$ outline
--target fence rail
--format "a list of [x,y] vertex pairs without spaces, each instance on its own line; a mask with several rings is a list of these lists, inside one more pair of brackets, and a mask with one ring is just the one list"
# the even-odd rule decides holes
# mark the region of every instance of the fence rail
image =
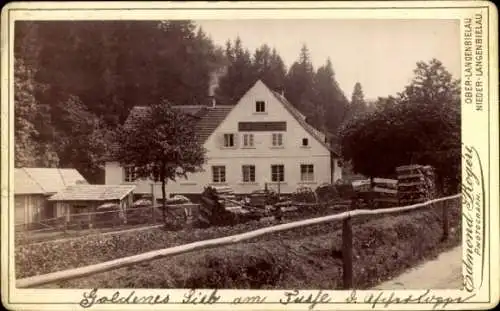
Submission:
[[94,212],[66,214],[53,218],[44,219],[31,223],[23,223],[15,224],[15,229],[17,233],[37,233],[57,231],[62,232],[74,229],[86,229],[90,227],[104,228],[118,225],[151,224],[161,223],[161,217],[156,217],[156,213],[162,213],[149,206],[147,207],[135,207],[129,208],[125,211],[119,210],[97,211]]
[[[461,194],[436,199],[421,203],[400,207],[387,208],[375,210],[353,210],[337,214],[293,222],[264,228],[226,237],[194,242],[187,244],[148,252],[123,258],[108,261],[97,264],[40,275],[17,280],[16,285],[19,288],[26,288],[83,277],[97,273],[108,271],[139,263],[176,255],[192,252],[198,250],[214,248],[238,243],[268,234],[334,221],[343,220],[342,244],[343,252],[343,276],[344,288],[348,289],[353,287],[352,262],[352,226],[351,219],[360,216],[399,213],[426,207],[433,207],[441,204],[435,204],[460,198]],[[446,239],[448,235],[448,227],[447,204],[442,204],[443,219],[443,238]]]

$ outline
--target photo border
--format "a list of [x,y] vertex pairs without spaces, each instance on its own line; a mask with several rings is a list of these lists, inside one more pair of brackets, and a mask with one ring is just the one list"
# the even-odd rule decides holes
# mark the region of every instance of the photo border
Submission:
[[[492,43],[498,43],[498,33],[494,39],[490,37],[491,27],[497,26],[497,10],[491,3],[482,1],[472,2],[467,1],[447,2],[440,1],[439,5],[433,5],[438,1],[427,1],[428,5],[421,5],[423,2],[379,2],[374,6],[367,5],[375,2],[359,2],[351,6],[345,2],[314,6],[298,2],[299,5],[283,2],[288,5],[278,5],[274,2],[261,6],[265,2],[243,3],[252,6],[247,6],[231,3],[220,3],[212,5],[205,3],[198,7],[196,2],[191,5],[184,3],[178,4],[168,4],[148,6],[146,2],[138,6],[130,6],[131,3],[106,3],[99,2],[94,8],[70,7],[79,3],[57,3],[57,7],[40,7],[41,2],[27,3],[11,3],[2,9],[2,65],[6,62],[6,66],[2,66],[2,85],[6,91],[2,92],[1,120],[2,124],[2,151],[8,150],[2,153],[2,169],[8,164],[9,168],[2,170],[2,215],[7,214],[7,220],[2,216],[2,251],[7,249],[7,254],[12,254],[11,243],[14,239],[12,234],[13,212],[13,178],[12,174],[13,160],[13,137],[11,132],[5,132],[6,127],[9,131],[13,128],[13,104],[7,104],[13,96],[11,88],[13,75],[11,71],[13,56],[11,52],[11,29],[15,25],[10,12],[51,11],[116,11],[129,10],[139,11],[162,10],[194,10],[215,11],[236,10],[240,11],[283,10],[300,10],[304,11],[327,10],[387,10],[402,9],[406,10],[421,9],[429,10],[436,9],[485,10],[486,26],[485,36],[488,47],[485,61],[485,74],[488,78],[488,86],[485,92],[488,96],[488,158],[487,171],[488,188],[484,194],[488,197],[485,201],[487,212],[483,215],[483,233],[488,240],[483,240],[484,245],[487,249],[487,259],[489,263],[494,262],[491,251],[492,247],[498,260],[498,245],[492,245],[492,237],[496,236],[492,234],[492,214],[491,195],[496,182],[492,183],[491,154],[492,130],[491,121],[498,121],[498,114],[492,114],[492,102],[498,104],[498,94],[490,88],[493,82],[497,82],[498,77],[493,75],[495,67],[498,63],[498,50],[491,50]],[[41,304],[56,305],[79,305],[78,301],[49,303],[33,302],[11,303],[11,284],[15,275],[11,260],[2,252],[2,283],[7,277],[10,286],[2,286],[2,300],[6,291],[8,306]],[[495,279],[491,273],[491,264],[488,264],[488,301],[466,301],[459,304],[492,304],[492,283]],[[162,309],[170,305],[186,305],[180,302],[171,302],[166,305],[161,305]],[[327,305],[347,305],[342,301],[332,301]],[[217,305],[226,304],[238,308],[239,306],[229,302],[218,302]],[[280,302],[265,302],[260,304],[276,305]],[[435,304],[433,303],[407,303],[416,305]],[[494,193],[496,202],[498,203],[498,193]],[[7,260],[7,273],[3,270]],[[498,141],[498,133],[493,133]],[[498,229],[497,218],[494,223]],[[394,305],[397,309],[403,305]],[[359,19],[370,19],[364,16]],[[494,128],[498,131],[498,123]],[[250,290],[236,290],[241,291],[250,292]],[[355,303],[359,306],[365,303]],[[462,31],[459,36],[463,38]],[[461,61],[463,56],[461,49]],[[463,63],[461,70],[463,74]]]

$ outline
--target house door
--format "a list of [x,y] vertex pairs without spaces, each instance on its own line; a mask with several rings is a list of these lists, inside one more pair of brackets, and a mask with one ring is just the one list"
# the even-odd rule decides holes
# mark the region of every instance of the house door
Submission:
[[48,202],[47,201],[45,208],[44,218],[47,219],[51,219],[56,217],[55,208],[56,208],[54,203]]

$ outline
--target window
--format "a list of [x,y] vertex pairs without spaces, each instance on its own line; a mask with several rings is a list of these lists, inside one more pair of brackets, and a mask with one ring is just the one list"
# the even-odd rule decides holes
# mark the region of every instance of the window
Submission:
[[272,165],[271,168],[271,178],[272,182],[283,182],[284,180],[284,165]]
[[224,147],[234,147],[234,134],[224,134]]
[[265,102],[263,101],[256,101],[256,112],[265,112]]
[[135,167],[129,166],[128,167],[124,167],[124,181],[127,182],[133,182],[137,179],[137,175],[136,172]]
[[226,173],[225,166],[212,166],[212,172],[213,182],[216,183],[222,183],[226,182]]
[[242,168],[243,182],[255,182],[255,166],[253,165],[243,165]]
[[308,145],[308,138],[303,138],[302,141],[302,146],[307,147]]
[[252,134],[243,134],[243,146],[246,147],[253,147],[254,145],[254,135]]
[[301,165],[301,181],[314,181],[314,166],[312,165]]
[[272,146],[275,147],[283,146],[283,134],[281,133],[273,133],[272,136]]

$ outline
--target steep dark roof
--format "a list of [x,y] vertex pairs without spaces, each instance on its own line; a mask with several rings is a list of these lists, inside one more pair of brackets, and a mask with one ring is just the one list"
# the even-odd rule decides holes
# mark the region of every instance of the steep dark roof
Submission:
[[196,125],[196,130],[198,134],[200,141],[204,143],[208,138],[222,122],[223,122],[234,106],[217,106],[213,108],[205,108],[205,110],[197,115],[200,119]]
[[[199,141],[202,145],[227,116],[234,106],[222,105],[212,107],[204,105],[186,105],[182,106],[171,106],[175,109],[194,117],[196,121],[195,128]],[[145,106],[134,106],[131,110],[124,124],[125,127],[130,126],[139,119],[145,115],[149,107]],[[118,148],[115,144],[112,148],[110,157],[112,158],[112,153],[118,150]]]

